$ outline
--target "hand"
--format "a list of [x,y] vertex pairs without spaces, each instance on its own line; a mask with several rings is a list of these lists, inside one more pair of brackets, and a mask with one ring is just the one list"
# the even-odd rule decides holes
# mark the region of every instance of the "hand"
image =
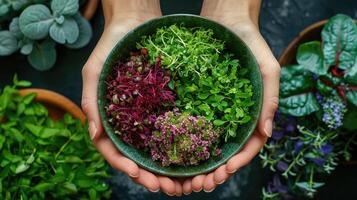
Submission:
[[83,86],[82,105],[83,109],[87,115],[89,123],[89,130],[91,138],[96,147],[112,167],[127,174],[137,183],[142,185],[152,192],[158,192],[160,189],[167,194],[180,196],[182,193],[182,185],[176,180],[171,179],[167,177],[159,176],[140,168],[131,160],[125,157],[119,152],[103,130],[97,106],[97,86],[101,70],[108,55],[117,42],[129,31],[145,21],[157,17],[161,15],[160,5],[158,0],[133,0],[129,1],[121,0],[104,0],[103,6],[105,21],[105,26],[104,31],[100,39],[84,67],[82,72],[83,80]]
[[208,174],[194,177],[190,180],[186,180],[183,185],[183,193],[188,194],[192,191],[198,191],[203,190],[207,192],[213,191],[217,185],[221,184],[229,178],[235,172],[242,167],[248,164],[259,152],[266,142],[268,137],[272,135],[273,120],[274,114],[278,107],[279,85],[280,67],[267,44],[259,32],[258,23],[258,16],[260,4],[260,0],[205,0],[202,8],[201,15],[211,19],[228,27],[240,37],[249,47],[255,56],[260,67],[263,79],[264,91],[264,95],[262,112],[258,124],[257,128],[252,136],[240,152],[234,156],[224,165],[218,168],[214,171]]

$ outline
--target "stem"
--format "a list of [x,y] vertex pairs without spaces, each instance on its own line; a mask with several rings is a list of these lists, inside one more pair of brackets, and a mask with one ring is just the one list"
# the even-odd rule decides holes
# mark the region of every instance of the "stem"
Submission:
[[302,156],[304,152],[307,148],[306,146],[305,148],[301,150],[299,154],[297,156],[289,166],[287,169],[282,175],[287,178],[288,176],[288,174],[293,166],[294,166],[298,159]]

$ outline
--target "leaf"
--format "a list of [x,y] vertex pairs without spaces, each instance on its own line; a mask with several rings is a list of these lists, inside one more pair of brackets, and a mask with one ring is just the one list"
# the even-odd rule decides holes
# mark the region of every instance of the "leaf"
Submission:
[[54,186],[55,188],[55,184],[51,183],[42,182],[33,187],[33,190],[40,192],[44,192],[53,188]]
[[218,120],[214,120],[213,123],[215,126],[221,126],[227,122],[228,121],[225,121],[217,119]]
[[44,71],[49,69],[53,67],[56,61],[56,50],[54,49],[54,45],[55,45],[52,41],[48,40],[45,41],[40,44],[36,43],[35,42],[34,48],[30,55],[28,56],[28,60],[31,65],[32,66],[36,69],[40,71]]
[[50,28],[49,32],[52,39],[61,44],[69,43],[73,43],[78,39],[79,35],[79,28],[75,20],[71,18],[66,18],[63,23],[63,24],[54,23]]
[[297,94],[311,90],[315,85],[315,83],[312,77],[311,73],[307,73],[305,69],[302,65],[295,65],[291,66],[283,67],[281,70],[280,90],[280,94],[283,98],[288,96]]
[[29,165],[22,161],[22,162],[19,163],[15,170],[15,174],[19,174],[25,172],[28,168],[29,170],[30,165]]
[[325,62],[330,66],[338,64],[338,67],[345,70],[350,68],[353,66],[355,59],[357,55],[357,28],[353,20],[349,17],[345,15],[339,14],[331,18],[324,27],[321,34],[324,46],[323,45],[323,50],[325,58]]
[[16,17],[15,19],[14,17],[9,25],[9,31],[18,39],[22,38],[23,36],[23,34],[20,29],[19,22],[19,17]]
[[7,15],[9,13],[10,9],[9,10],[9,5],[0,5],[0,17],[3,16]]
[[351,106],[349,106],[345,115],[343,119],[343,127],[348,130],[351,131],[356,131],[357,129],[357,125],[356,121],[357,117],[357,107]]
[[79,8],[79,4],[78,0],[52,0],[51,4],[51,8],[55,14],[66,15],[72,15],[76,14]]
[[20,52],[25,55],[28,55],[32,52],[33,48],[33,43],[27,43],[29,44],[25,44],[21,49]]
[[45,38],[48,34],[49,29],[52,24],[53,24],[54,20],[52,16],[50,11],[45,5],[37,4],[38,5],[33,5],[26,8],[21,14],[19,18],[19,22],[20,28],[23,34],[27,37],[32,39],[37,40]]
[[9,31],[0,31],[0,56],[6,56],[10,55],[16,51],[17,49],[17,41],[14,35]]
[[[79,14],[78,14],[74,16],[74,18],[78,25],[79,29],[79,36],[77,40],[73,43],[69,44],[66,44],[67,47],[77,49],[77,48],[81,48],[87,45],[92,37],[93,33],[90,23],[84,18]],[[168,85],[170,89],[174,90],[174,82],[175,81],[171,80]]]
[[305,69],[311,71],[311,72],[319,75],[323,75],[327,73],[329,68],[329,66],[325,64],[323,58],[324,60],[321,43],[322,42],[316,41],[306,43],[302,44],[298,47],[297,54],[297,61],[300,65],[304,66]]
[[0,152],[1,152],[4,142],[5,144],[6,139],[3,135],[0,135]]
[[284,98],[280,98],[279,103],[280,105],[279,110],[283,113],[298,117],[305,116],[317,111],[320,109],[319,105],[313,93],[303,93],[305,94],[301,94],[288,97]]
[[63,187],[69,191],[71,193],[77,193],[78,190],[77,189],[76,185],[72,183],[68,182],[65,182],[63,185]]
[[344,77],[345,81],[350,84],[355,85],[357,85],[357,55],[354,62],[354,66],[348,70]]
[[357,106],[357,90],[349,90],[351,91],[347,91],[346,96],[349,102],[350,102],[356,106]]

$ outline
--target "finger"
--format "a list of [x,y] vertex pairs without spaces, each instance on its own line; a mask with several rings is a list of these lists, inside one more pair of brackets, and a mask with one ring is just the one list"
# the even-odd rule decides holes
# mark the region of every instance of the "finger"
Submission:
[[169,196],[174,196],[176,191],[176,189],[175,182],[171,179],[167,177],[162,176],[158,176],[158,178],[160,185],[161,190]]
[[203,183],[205,179],[206,175],[197,175],[199,176],[195,176],[192,180],[192,190],[195,192],[200,192],[203,188]]
[[230,174],[229,175],[226,171],[226,165],[223,165],[221,166],[214,171],[214,180],[215,184],[219,185],[222,184],[229,178]]
[[203,185],[203,190],[207,193],[209,193],[213,191],[216,187],[217,186],[214,181],[214,172],[210,173],[205,177]]
[[192,180],[193,179],[189,178],[185,180],[183,184],[183,193],[186,195],[188,195],[192,193]]
[[153,192],[158,192],[160,189],[160,184],[158,178],[153,174],[143,169],[140,169],[140,176],[136,178],[133,178],[133,181],[141,185],[142,185],[150,191]]
[[264,134],[268,137],[271,137],[272,133],[273,121],[274,115],[278,107],[279,98],[279,88],[280,70],[280,66],[278,62],[275,58],[266,42],[257,29],[254,28],[249,36],[247,35],[244,36],[248,46],[249,46],[256,58],[261,70],[263,81],[264,90],[262,111],[259,119],[258,128],[260,133]]
[[179,197],[183,195],[182,194],[183,190],[182,185],[179,181],[175,180],[174,179],[175,187],[175,195]]
[[121,171],[125,173],[131,177],[139,177],[139,167],[134,162],[129,159],[125,157],[119,152],[118,151],[114,145],[110,140],[108,137],[100,137],[100,138],[94,141],[94,143],[99,152],[100,152],[111,166],[117,170]]
[[267,139],[268,138],[264,136],[256,131],[253,135],[248,141],[246,145],[244,147],[241,152],[240,152],[234,156],[227,162],[226,171],[231,174],[235,172],[240,168],[243,166],[247,165],[259,152],[265,143]]

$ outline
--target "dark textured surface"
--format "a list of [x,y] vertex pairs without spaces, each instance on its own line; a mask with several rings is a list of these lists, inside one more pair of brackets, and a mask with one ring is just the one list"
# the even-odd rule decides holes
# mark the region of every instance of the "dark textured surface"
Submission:
[[[278,56],[294,37],[305,27],[313,23],[323,19],[327,19],[337,13],[343,13],[357,19],[357,0],[263,0],[263,5],[261,10],[260,25],[262,33],[271,47],[275,55]],[[70,98],[79,104],[81,95],[81,89],[82,85],[80,72],[83,65],[90,54],[101,34],[103,25],[103,21],[102,12],[98,12],[92,21],[94,29],[94,38],[88,47],[78,50],[58,49],[58,58],[55,68],[47,72],[38,72],[30,68],[23,56],[15,56],[0,58],[0,87],[10,82],[14,73],[18,73],[21,78],[33,81],[35,87],[47,88],[61,93]],[[259,165],[258,158],[253,163],[244,168],[228,181],[211,193],[207,194],[203,193],[196,193],[181,199],[210,199],[214,200],[223,199],[248,199],[250,200],[259,199],[261,190],[265,176]],[[327,178],[327,185],[323,187],[316,199],[324,199],[328,200],[341,199],[357,199],[356,184],[357,186],[357,169],[356,165],[341,165],[333,174]],[[113,199],[135,200],[158,199],[173,199],[161,194],[152,194],[135,184],[128,178],[120,173],[115,172],[112,180],[113,188]],[[186,13],[199,14],[201,0],[162,0],[162,6],[164,14],[181,13]]]
[[[256,126],[260,114],[262,103],[262,81],[259,67],[253,55],[247,46],[232,32],[228,29],[217,23],[194,15],[170,15],[149,21],[141,25],[130,32],[116,45],[106,61],[99,81],[98,104],[104,128],[114,143],[121,152],[144,168],[156,173],[168,176],[181,177],[187,177],[209,172],[226,162],[231,157],[237,153],[252,134]],[[213,30],[215,38],[225,42],[227,51],[235,56],[240,62],[240,64],[248,69],[249,73],[248,77],[252,84],[254,93],[252,99],[255,104],[250,111],[251,121],[239,127],[238,132],[239,137],[226,143],[221,147],[222,151],[222,158],[218,159],[212,158],[196,166],[178,166],[162,167],[159,162],[154,162],[151,158],[150,154],[137,149],[123,142],[114,131],[112,127],[108,122],[105,109],[108,106],[106,100],[106,82],[107,78],[113,69],[118,60],[124,60],[129,56],[131,51],[136,51],[136,44],[141,41],[142,37],[146,35],[151,35],[155,33],[157,29],[175,24],[179,24],[190,28],[201,27]]]

